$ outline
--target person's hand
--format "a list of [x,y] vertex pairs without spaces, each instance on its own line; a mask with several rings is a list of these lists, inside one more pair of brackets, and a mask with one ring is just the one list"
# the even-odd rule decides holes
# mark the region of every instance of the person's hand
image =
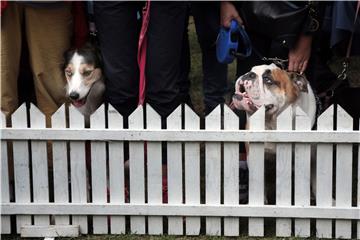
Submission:
[[235,19],[239,24],[239,25],[243,25],[243,22],[238,12],[235,7],[231,2],[223,1],[221,2],[220,13],[220,21],[221,26],[228,28],[230,27],[231,21],[231,20]]
[[311,51],[312,36],[301,35],[294,49],[290,49],[288,57],[289,58],[288,71],[298,72],[301,74],[306,70],[308,63],[310,57]]

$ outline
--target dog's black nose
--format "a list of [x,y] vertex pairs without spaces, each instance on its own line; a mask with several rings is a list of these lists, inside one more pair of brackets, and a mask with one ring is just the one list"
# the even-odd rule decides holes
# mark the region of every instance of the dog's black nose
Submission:
[[71,92],[69,96],[72,100],[77,100],[79,97],[79,93],[75,92]]

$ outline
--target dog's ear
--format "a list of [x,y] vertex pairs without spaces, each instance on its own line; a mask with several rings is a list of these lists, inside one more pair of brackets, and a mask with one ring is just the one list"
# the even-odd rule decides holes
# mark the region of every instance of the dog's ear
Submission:
[[307,88],[308,81],[305,76],[306,75],[296,73],[294,72],[290,72],[289,75],[290,78],[294,84],[300,91],[305,92],[307,93],[308,91],[308,86]]

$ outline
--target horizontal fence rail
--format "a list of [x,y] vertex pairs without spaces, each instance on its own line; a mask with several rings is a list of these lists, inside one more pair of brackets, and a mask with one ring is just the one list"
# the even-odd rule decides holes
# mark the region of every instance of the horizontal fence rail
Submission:
[[[6,128],[1,130],[2,132],[1,139],[6,140],[60,140],[82,141],[86,140],[97,141],[153,141],[157,142],[161,141],[176,142],[182,141],[193,142],[219,142],[219,131],[203,130],[192,131],[192,130],[132,130],[86,129],[79,130],[73,129],[31,129],[27,128],[21,129],[10,129]],[[310,143],[360,143],[359,132],[347,131],[338,132],[330,131],[292,131],[270,130],[265,131],[245,130],[238,130],[234,131],[226,130],[221,130],[221,142],[264,142],[264,138],[268,142],[277,142],[282,143],[287,142]]]
[[[150,106],[138,107],[127,119],[128,126],[124,129],[124,118],[111,106],[101,106],[89,119],[85,119],[75,108],[62,106],[51,118],[51,126],[46,126],[44,115],[32,104],[28,110],[23,104],[11,117],[10,123],[6,126],[5,116],[1,113],[1,234],[20,233],[26,236],[73,236],[77,232],[84,234],[117,234],[182,235],[265,236],[270,232],[280,237],[355,238],[360,239],[360,153],[360,132],[353,130],[353,120],[340,106],[328,108],[317,120],[316,130],[312,130],[311,119],[299,108],[287,108],[277,119],[277,130],[265,130],[265,109],[261,108],[248,119],[249,130],[239,129],[241,119],[229,108],[219,106],[206,117],[204,129],[200,129],[200,118],[186,105],[178,107],[166,120],[166,129],[162,129],[162,119]],[[239,146],[246,142],[247,155]],[[266,224],[267,220],[275,224]]]

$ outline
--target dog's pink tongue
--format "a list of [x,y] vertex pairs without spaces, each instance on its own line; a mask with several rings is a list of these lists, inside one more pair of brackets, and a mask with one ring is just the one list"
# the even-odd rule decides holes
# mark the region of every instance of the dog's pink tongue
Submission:
[[82,100],[73,101],[72,104],[76,107],[80,107],[84,105],[85,103],[85,102],[82,98]]

